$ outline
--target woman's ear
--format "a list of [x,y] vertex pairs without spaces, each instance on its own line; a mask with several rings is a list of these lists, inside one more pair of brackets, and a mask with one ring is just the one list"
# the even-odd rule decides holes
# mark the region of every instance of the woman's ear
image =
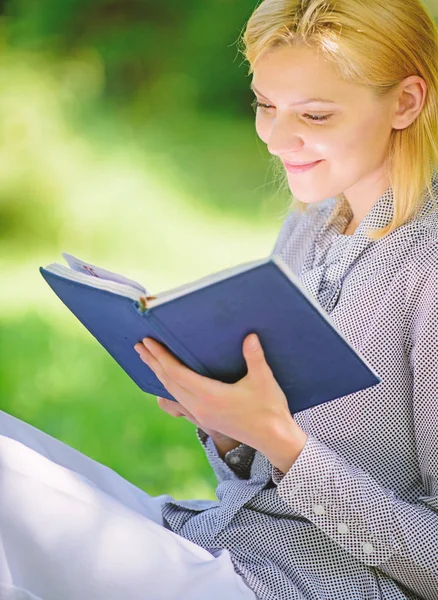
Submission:
[[401,130],[410,126],[417,118],[423,109],[427,95],[427,84],[420,76],[409,76],[399,85],[398,92],[396,99],[395,112],[393,119],[393,128]]

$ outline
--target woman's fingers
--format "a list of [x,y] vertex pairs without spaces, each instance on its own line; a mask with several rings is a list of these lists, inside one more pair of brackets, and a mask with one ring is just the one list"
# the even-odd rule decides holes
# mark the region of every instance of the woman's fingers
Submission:
[[161,397],[157,397],[157,402],[159,407],[166,412],[172,416],[177,417],[186,416],[179,404],[171,400]]
[[187,367],[173,355],[161,344],[152,338],[144,338],[142,342],[135,344],[134,348],[141,358],[154,372],[154,373],[167,389],[165,382],[170,379],[178,385],[178,387],[200,396],[216,394],[224,389],[228,385],[218,381],[214,380],[199,374]]
[[185,417],[192,422],[196,422],[192,414],[179,403],[174,401],[172,401],[162,397],[158,397],[157,399],[159,407],[166,412],[171,415],[175,417]]
[[174,417],[185,417],[188,421],[197,426],[199,426],[199,424],[196,420],[191,413],[184,408],[178,403],[167,399],[162,397],[157,397],[157,402],[159,407],[163,410],[169,414]]

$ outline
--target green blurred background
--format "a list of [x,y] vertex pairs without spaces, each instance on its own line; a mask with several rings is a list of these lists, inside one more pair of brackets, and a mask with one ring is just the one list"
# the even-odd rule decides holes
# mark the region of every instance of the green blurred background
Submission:
[[155,397],[142,393],[53,293],[39,274],[38,267],[61,261],[63,251],[140,281],[152,292],[163,291],[221,269],[270,254],[291,197],[279,184],[264,144],[256,137],[248,68],[235,44],[256,3],[252,0],[160,0],[12,0],[2,5],[0,86],[0,408],[32,424],[112,468],[150,494],[170,493],[179,498],[214,498],[215,479],[195,436],[194,426],[182,419],[173,419],[158,409]]

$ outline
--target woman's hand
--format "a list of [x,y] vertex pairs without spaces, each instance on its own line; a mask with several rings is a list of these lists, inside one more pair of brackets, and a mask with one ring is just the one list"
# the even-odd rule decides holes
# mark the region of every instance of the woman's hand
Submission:
[[[289,410],[286,398],[275,379],[267,362],[257,336],[253,334],[246,337],[243,343],[243,353],[248,369],[247,375],[235,384],[228,384],[200,375],[185,366],[159,343],[151,338],[146,338],[134,347],[140,357],[154,372],[163,385],[178,401],[183,409],[187,411],[201,429],[214,431],[234,440],[239,440],[264,454],[270,462],[284,473],[288,471],[299,455],[308,437],[296,424]],[[251,343],[255,337],[256,345]]]
[[175,402],[162,397],[157,397],[158,406],[164,411],[174,417],[183,417],[198,427],[213,439],[213,441],[221,457],[222,457],[229,451],[240,445],[240,442],[218,432],[202,427],[189,411],[183,407],[180,403]]

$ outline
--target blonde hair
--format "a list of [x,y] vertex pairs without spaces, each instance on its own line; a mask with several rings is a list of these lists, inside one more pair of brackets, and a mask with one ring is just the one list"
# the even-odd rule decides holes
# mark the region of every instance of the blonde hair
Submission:
[[[281,46],[305,44],[322,52],[345,80],[367,86],[373,90],[379,99],[392,91],[408,76],[417,75],[423,78],[427,85],[427,97],[421,113],[413,123],[405,129],[392,131],[387,158],[388,175],[394,195],[394,213],[392,221],[386,227],[367,232],[370,239],[378,240],[414,218],[422,207],[426,190],[432,196],[432,177],[438,166],[438,29],[433,18],[419,0],[263,0],[253,12],[239,40],[239,46],[253,73],[256,61],[265,53]],[[293,205],[305,212],[307,205],[294,199]]]

